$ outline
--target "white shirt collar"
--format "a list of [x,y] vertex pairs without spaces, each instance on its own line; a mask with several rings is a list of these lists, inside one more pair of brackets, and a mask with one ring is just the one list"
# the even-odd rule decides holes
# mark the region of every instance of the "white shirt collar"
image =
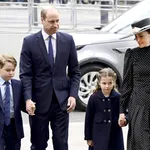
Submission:
[[[48,39],[49,37],[49,36],[44,30],[43,28],[42,30],[42,34],[44,41]],[[52,35],[51,35],[56,41],[56,33]]]
[[[6,81],[0,77],[0,86],[4,85],[4,84]],[[7,81],[11,84],[11,80]]]

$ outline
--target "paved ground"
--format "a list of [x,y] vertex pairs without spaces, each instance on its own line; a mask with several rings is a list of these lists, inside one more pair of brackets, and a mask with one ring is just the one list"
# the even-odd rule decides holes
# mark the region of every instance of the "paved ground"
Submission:
[[[81,113],[79,114],[83,117],[79,117],[81,118],[76,120],[78,122],[74,122],[76,117],[73,116],[76,115],[72,113],[71,116],[69,132],[69,150],[87,150],[86,140],[85,142],[84,139],[84,125],[83,121],[80,120],[83,120],[84,115]],[[21,150],[29,150],[30,144],[30,130],[28,124],[26,123],[25,122],[24,127],[25,133],[25,137],[22,141],[22,146]],[[123,127],[124,137],[124,142],[126,143],[127,127],[125,127],[124,129]],[[48,150],[53,150],[51,142],[51,138],[49,141],[49,145],[47,149]],[[27,116],[24,117],[25,121],[26,122],[26,121]]]
[[[69,138],[69,149],[72,150],[87,150],[87,146],[85,140],[84,142],[83,132],[84,134],[83,130],[84,132],[83,127],[83,123],[79,122],[80,123],[70,123]],[[25,133],[25,137],[22,141],[22,146],[21,150],[29,150],[30,143],[29,138],[30,140],[30,130],[28,124],[25,124],[24,127]],[[52,150],[52,146],[51,139],[49,141],[49,145],[47,149]]]

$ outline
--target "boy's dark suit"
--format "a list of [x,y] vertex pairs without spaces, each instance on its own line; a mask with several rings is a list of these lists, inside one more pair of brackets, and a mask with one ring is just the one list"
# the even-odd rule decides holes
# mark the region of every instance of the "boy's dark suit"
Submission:
[[[19,140],[24,137],[23,126],[23,124],[21,114],[21,108],[23,104],[22,89],[21,81],[13,79],[11,80],[12,86],[13,101],[14,105],[14,113],[15,119],[14,117],[15,122],[15,126],[17,134],[17,137]],[[1,91],[0,92],[0,150],[3,150],[3,139],[2,139],[4,131],[4,111],[2,98]],[[20,149],[16,149],[14,150],[18,150]],[[12,140],[13,142],[13,139]]]

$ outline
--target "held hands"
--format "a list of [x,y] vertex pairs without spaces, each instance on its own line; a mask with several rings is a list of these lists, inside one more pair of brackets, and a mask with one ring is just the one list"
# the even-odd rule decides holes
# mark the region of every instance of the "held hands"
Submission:
[[127,121],[124,113],[121,113],[119,116],[119,118],[118,123],[120,127],[123,127],[127,125]]
[[70,97],[68,98],[67,111],[68,113],[72,112],[75,108],[76,104],[76,99],[74,97]]
[[28,114],[32,116],[35,115],[35,111],[36,107],[34,102],[30,99],[29,98],[26,102],[26,110],[28,113]]
[[91,140],[87,140],[87,145],[93,147],[94,145],[93,141]]

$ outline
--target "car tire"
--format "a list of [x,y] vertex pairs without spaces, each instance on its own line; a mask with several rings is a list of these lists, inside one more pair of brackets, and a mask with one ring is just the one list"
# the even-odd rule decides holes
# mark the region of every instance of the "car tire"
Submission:
[[95,3],[95,1],[91,0],[88,2],[94,5]]
[[85,111],[88,101],[89,98],[93,91],[94,88],[95,90],[96,80],[96,75],[100,69],[104,68],[104,66],[97,64],[93,64],[91,65],[87,65],[80,68],[81,74],[80,84],[78,96],[77,105],[77,109],[83,111]]
[[81,0],[82,4],[88,4],[88,0],[82,0],[82,2]]
[[78,0],[75,1],[77,2],[75,3],[80,4],[80,1]]
[[67,4],[68,2],[68,0],[62,0],[62,4]]

